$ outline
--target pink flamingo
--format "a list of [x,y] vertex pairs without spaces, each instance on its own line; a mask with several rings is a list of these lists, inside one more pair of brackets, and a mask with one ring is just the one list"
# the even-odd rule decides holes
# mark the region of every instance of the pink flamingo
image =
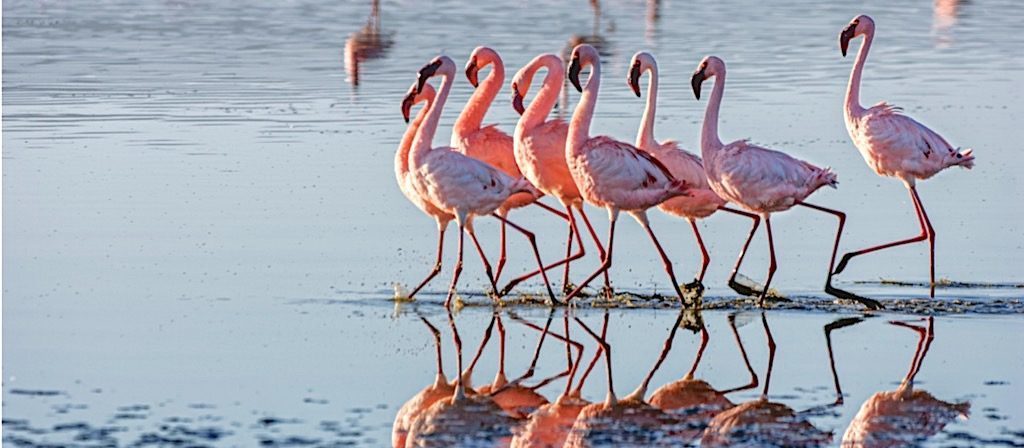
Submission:
[[[451,146],[466,155],[489,164],[514,178],[522,177],[513,149],[513,138],[493,125],[482,126],[482,122],[490,106],[503,85],[505,78],[504,64],[499,54],[490,48],[481,46],[473,50],[466,68],[466,75],[470,82],[476,89],[454,125],[452,132]],[[534,204],[563,218],[568,219],[566,215],[536,200],[530,193],[518,193],[509,197],[495,213],[505,218],[510,210]],[[495,282],[500,276],[506,261],[506,225],[503,221],[501,228],[500,253],[495,272]],[[483,81],[479,81],[478,71],[490,65],[493,69]],[[562,261],[546,267],[548,269],[568,262]],[[538,274],[535,270],[528,278]]]
[[[770,220],[770,213],[788,210],[796,204],[837,216],[839,222],[825,287],[826,292],[844,298],[858,301],[873,309],[881,308],[881,303],[839,290],[831,286],[832,269],[845,221],[845,213],[804,202],[808,196],[823,186],[837,186],[836,175],[828,168],[821,168],[781,152],[753,145],[742,139],[725,145],[718,137],[718,117],[725,84],[726,65],[719,57],[709,56],[704,58],[690,80],[695,96],[699,100],[703,81],[711,77],[716,78],[703,123],[701,142],[704,165],[710,186],[721,197],[763,217],[765,222],[770,254],[770,264],[759,302],[762,308],[777,266]],[[730,285],[743,295],[754,291],[738,286],[734,279],[760,221],[756,218],[734,268]]]
[[413,141],[435,98],[435,89],[428,84],[417,94],[415,85],[411,87],[402,104],[402,112],[407,121],[413,105],[422,102],[426,102],[428,106],[420,110],[405,132],[395,156],[395,174],[400,189],[409,201],[429,216],[434,218],[437,224],[438,234],[437,256],[433,268],[424,280],[408,295],[409,300],[441,271],[444,236],[445,231],[449,223],[453,220],[454,216],[438,208],[420,196],[411,182],[409,160],[409,154]]
[[[524,176],[541,191],[557,199],[565,208],[569,228],[563,282],[568,286],[569,262],[586,255],[575,219],[574,210],[580,214],[598,250],[600,257],[604,259],[604,249],[583,208],[583,199],[569,169],[565,156],[565,144],[569,126],[561,119],[546,120],[559,97],[565,77],[564,66],[559,56],[548,53],[536,57],[516,73],[511,84],[513,92],[513,107],[521,116],[514,133],[514,154],[516,161]],[[529,90],[535,75],[541,69],[547,70],[542,86],[527,108],[522,101]],[[538,273],[534,271],[511,281],[502,291],[506,292],[520,282]],[[579,253],[571,254],[574,234],[579,248]],[[605,273],[605,292],[610,294],[611,288],[607,273]]]
[[844,111],[846,126],[853,142],[869,165],[878,175],[900,178],[910,192],[921,230],[918,236],[847,253],[841,259],[833,274],[842,272],[851,258],[892,247],[928,240],[930,257],[930,297],[935,296],[935,233],[916,189],[916,181],[928,179],[946,168],[957,166],[969,169],[974,165],[973,149],[961,151],[952,147],[943,137],[911,118],[901,113],[901,109],[884,102],[866,109],[860,105],[859,94],[862,71],[874,36],[875,24],[869,16],[859,14],[844,28],[840,35],[841,54],[846,55],[849,41],[855,37],[863,35],[864,39],[851,73],[845,100]]
[[[688,194],[687,184],[674,178],[667,168],[647,153],[629,144],[606,136],[590,137],[589,132],[600,83],[600,62],[598,52],[594,47],[584,44],[576,47],[573,51],[569,74],[570,81],[582,95],[569,126],[565,152],[570,171],[584,199],[596,206],[608,209],[610,224],[607,251],[600,267],[565,298],[568,302],[598,275],[608,270],[611,266],[615,225],[620,211],[625,210],[635,218],[647,232],[659,254],[671,281],[672,286],[681,302],[686,302],[675,277],[671,263],[650,227],[645,210],[671,198]],[[592,69],[585,90],[579,83],[579,72],[587,65]]]
[[638,52],[633,57],[627,81],[637,97],[641,97],[639,79],[645,71],[650,74],[646,103],[636,141],[636,147],[648,152],[664,165],[675,178],[685,182],[690,188],[690,195],[677,197],[668,200],[657,206],[665,213],[686,219],[690,224],[702,254],[702,264],[699,273],[693,282],[685,287],[702,292],[704,288],[702,281],[711,259],[697,227],[696,220],[708,217],[719,209],[757,220],[757,215],[725,207],[726,202],[710,188],[701,158],[681,148],[676,141],[670,140],[659,143],[654,136],[654,122],[658,91],[658,66],[653,56],[646,52]]
[[[432,142],[444,104],[451,89],[455,68],[454,62],[446,56],[439,56],[421,69],[418,75],[417,93],[421,92],[428,79],[438,74],[442,76],[440,92],[430,107],[424,122],[418,131],[409,155],[411,183],[419,195],[440,209],[454,216],[460,231],[457,260],[445,305],[450,307],[462,266],[464,233],[469,233],[482,259],[493,289],[497,290],[489,265],[473,230],[472,221],[475,216],[491,214],[515,193],[524,192],[539,196],[540,192],[522,178],[513,178],[484,163],[455,151],[448,147],[431,148]],[[526,235],[532,245],[538,266],[543,270],[543,264],[533,234],[502,217],[494,216]],[[546,274],[542,272],[550,300],[558,302],[547,280]]]

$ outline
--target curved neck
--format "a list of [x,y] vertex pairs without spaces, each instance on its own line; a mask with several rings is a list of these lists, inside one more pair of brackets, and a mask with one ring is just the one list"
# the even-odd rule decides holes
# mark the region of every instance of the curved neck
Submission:
[[561,62],[555,58],[550,58],[534,68],[527,76],[532,80],[537,71],[542,68],[546,69],[546,74],[542,85],[537,94],[527,107],[520,119],[516,129],[517,136],[544,123],[559,98],[565,76]]
[[589,138],[589,128],[591,124],[596,103],[600,84],[600,68],[599,64],[588,60],[585,64],[590,66],[591,72],[586,85],[583,90],[580,100],[576,107],[572,118],[569,125],[566,149],[570,154],[574,154],[581,148],[583,143]]
[[701,138],[701,146],[703,150],[720,148],[722,145],[718,132],[719,111],[724,91],[725,80],[726,76],[724,72],[715,75],[715,83],[706,109]]
[[402,138],[397,152],[395,158],[395,164],[396,176],[403,177],[409,170],[409,153],[418,131],[428,112],[433,100],[427,100],[427,106],[422,108],[408,126]]
[[647,69],[650,74],[650,78],[647,91],[646,106],[641,121],[641,125],[637,135],[636,144],[638,148],[653,148],[658,146],[654,136],[654,122],[656,114],[656,109],[658,86],[658,72],[656,67],[651,66]]
[[483,120],[489,108],[504,84],[505,76],[503,64],[500,59],[492,59],[491,64],[491,71],[488,75],[478,86],[474,91],[453,127],[452,138],[453,143],[458,141],[463,136],[480,129]]
[[863,111],[859,99],[859,93],[863,68],[871,45],[873,40],[874,31],[870,30],[864,34],[864,39],[858,52],[858,54],[850,75],[846,97],[845,106],[845,111],[847,115],[852,115],[857,114]]
[[429,111],[424,121],[419,128],[412,146],[410,156],[410,161],[414,164],[432,149],[432,141],[437,129],[441,113],[445,104],[451,88],[451,73],[441,73],[442,79],[439,92],[434,100],[429,107]]

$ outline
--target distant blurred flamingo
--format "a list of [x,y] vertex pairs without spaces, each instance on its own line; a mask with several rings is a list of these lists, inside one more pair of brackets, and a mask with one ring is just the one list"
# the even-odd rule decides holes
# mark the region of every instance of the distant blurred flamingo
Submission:
[[[598,207],[607,208],[610,223],[607,252],[599,268],[566,297],[566,301],[571,301],[592,279],[611,268],[615,225],[620,211],[625,210],[635,218],[647,232],[659,254],[675,291],[681,303],[685,303],[685,299],[676,280],[671,263],[651,229],[646,213],[647,209],[671,198],[688,194],[686,183],[675,179],[667,168],[647,153],[627,143],[606,136],[590,137],[590,128],[600,83],[600,58],[596,49],[589,45],[580,45],[574,49],[569,70],[570,81],[582,95],[570,123],[566,145],[566,156],[570,171],[584,199]],[[591,72],[585,89],[580,85],[579,74],[584,67],[590,67]]]
[[[805,198],[823,186],[837,186],[836,175],[828,168],[823,169],[780,152],[753,145],[742,139],[725,145],[718,137],[718,118],[725,84],[726,64],[716,56],[708,56],[703,59],[690,81],[695,95],[699,100],[703,81],[712,77],[716,78],[704,119],[701,141],[704,166],[711,188],[720,196],[762,216],[765,220],[770,256],[770,263],[766,279],[759,295],[759,303],[762,307],[777,266],[769,214],[787,210],[797,204],[837,216],[839,223],[825,287],[826,292],[840,297],[859,301],[870,308],[881,308],[878,302],[850,294],[831,286],[832,268],[838,248],[845,219],[845,213],[804,202]],[[760,221],[756,219],[741,252],[729,282],[730,286],[740,294],[751,295],[757,291],[736,283],[735,278],[750,242]]]
[[[583,199],[567,164],[565,154],[565,144],[569,126],[561,119],[546,120],[561,93],[565,77],[564,66],[560,58],[552,54],[543,54],[536,57],[516,73],[512,81],[513,106],[521,116],[516,127],[514,137],[514,154],[516,162],[523,175],[535,186],[543,192],[557,199],[566,210],[569,227],[563,280],[564,286],[568,286],[569,276],[569,263],[584,256],[585,252],[575,218],[574,210],[580,214],[597,248],[599,255],[603,260],[605,251],[583,208]],[[528,93],[536,73],[542,69],[546,70],[542,86],[526,108],[523,104],[524,97]],[[517,284],[535,275],[535,271],[512,280],[501,292],[506,293]],[[580,250],[577,254],[572,254],[573,235]],[[606,272],[605,277],[605,290],[610,292],[611,286]]]
[[360,30],[349,35],[346,41],[344,51],[345,64],[349,82],[355,85],[359,85],[360,65],[362,61],[382,57],[394,42],[390,35],[382,31],[379,0],[373,0],[371,6],[371,13],[366,24]]
[[[476,89],[453,126],[451,141],[451,146],[466,155],[482,161],[500,170],[514,178],[522,177],[513,149],[513,138],[493,125],[482,126],[482,122],[492,103],[504,84],[505,72],[503,61],[495,50],[481,46],[473,50],[466,67],[466,77]],[[509,197],[501,206],[496,213],[505,218],[511,209],[534,204],[565,219],[569,219],[566,215],[536,200],[530,193],[519,193]],[[500,243],[500,253],[495,272],[495,282],[499,280],[506,261],[506,224],[502,221]],[[488,66],[492,67],[491,72],[482,82],[478,80],[478,71]],[[549,269],[568,262],[564,260],[548,266]]]
[[757,215],[725,207],[726,201],[720,198],[709,186],[701,158],[679,147],[676,141],[670,140],[659,143],[654,136],[654,127],[659,81],[657,64],[653,56],[646,52],[638,52],[633,56],[627,82],[637,96],[641,96],[639,80],[645,71],[650,74],[645,108],[636,140],[636,147],[648,152],[664,165],[676,179],[686,182],[689,187],[690,195],[670,199],[657,206],[666,213],[686,219],[690,224],[702,254],[702,265],[694,281],[686,287],[701,292],[705,288],[702,282],[710,261],[709,254],[703,242],[696,223],[697,219],[706,218],[719,209],[757,220]]
[[[484,163],[445,147],[431,148],[432,140],[437,128],[442,110],[450,91],[455,71],[455,63],[446,56],[439,56],[421,69],[418,75],[417,92],[421,91],[429,78],[439,74],[443,77],[438,98],[431,104],[427,117],[418,132],[409,155],[411,183],[422,197],[447,213],[454,215],[460,229],[458,257],[445,305],[450,307],[462,266],[464,233],[469,233],[480,255],[493,289],[497,290],[489,265],[473,230],[472,221],[475,216],[493,213],[513,194],[525,191],[538,197],[541,193],[522,178],[515,179]],[[533,247],[538,267],[544,269],[533,235],[524,229],[510,222],[508,224],[527,235]],[[550,300],[557,302],[546,276],[542,271]],[[499,220],[508,222],[505,218],[497,216]]]
[[975,164],[972,148],[962,152],[948,143],[943,137],[911,118],[901,113],[901,109],[884,102],[866,109],[860,105],[859,93],[863,68],[874,37],[875,23],[868,15],[858,15],[840,33],[840,48],[845,57],[850,39],[863,35],[864,39],[850,75],[844,108],[846,126],[853,142],[871,168],[879,175],[900,178],[909,189],[922,232],[915,237],[863,249],[844,254],[833,274],[842,273],[851,258],[887,248],[928,240],[930,257],[930,297],[935,296],[935,233],[916,189],[916,181],[927,179],[947,168],[957,166],[969,169]]

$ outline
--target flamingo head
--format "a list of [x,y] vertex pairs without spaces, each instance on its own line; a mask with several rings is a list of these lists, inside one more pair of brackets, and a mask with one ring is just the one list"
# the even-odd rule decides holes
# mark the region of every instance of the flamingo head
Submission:
[[495,64],[495,70],[504,69],[500,66],[501,59],[497,52],[490,48],[483,46],[479,46],[474,49],[465,68],[465,74],[471,84],[474,88],[478,87],[479,83],[478,73],[480,69],[492,64]]
[[691,78],[691,84],[696,98],[700,100],[701,88],[703,81],[717,75],[724,75],[725,71],[725,64],[721,59],[715,56],[708,56],[703,59]]
[[584,91],[580,83],[579,75],[584,65],[589,65],[596,66],[599,60],[598,52],[594,47],[588,44],[580,44],[575,47],[571,54],[571,61],[568,70],[568,76],[572,85],[580,92]]
[[432,102],[436,94],[435,89],[429,84],[425,84],[421,92],[417,93],[417,84],[412,84],[402,102],[401,109],[406,123],[409,123],[412,108],[415,104],[426,101],[428,102]]
[[646,70],[652,70],[652,75],[656,70],[656,63],[653,56],[649,53],[640,51],[636,53],[632,58],[631,67],[627,77],[627,82],[637,97],[641,97],[641,93],[640,89],[639,80],[642,74]]
[[424,85],[429,78],[434,76],[441,72],[442,75],[450,76],[454,74],[455,70],[455,64],[449,57],[442,55],[437,57],[429,63],[422,67],[417,74],[417,93],[422,92]]
[[517,113],[521,115],[525,113],[525,108],[523,102],[523,96],[520,90],[518,82],[513,81],[512,86],[513,93],[512,100],[512,105],[514,109]]
[[874,30],[874,20],[869,16],[861,14],[854,18],[841,32],[839,36],[840,48],[843,56],[846,56],[848,49],[849,41],[857,36],[866,34]]

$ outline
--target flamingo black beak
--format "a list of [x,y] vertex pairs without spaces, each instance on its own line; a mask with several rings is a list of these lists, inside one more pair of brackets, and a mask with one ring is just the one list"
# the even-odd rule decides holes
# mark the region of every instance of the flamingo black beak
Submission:
[[415,86],[414,88],[413,86],[404,98],[401,105],[401,109],[404,120],[408,124],[410,120],[411,109],[415,102],[416,95],[417,95]]
[[570,81],[576,89],[580,92],[584,91],[579,80],[579,75],[581,71],[581,66],[578,53],[574,52],[571,61],[568,71],[568,76]]
[[703,82],[706,78],[705,69],[706,71],[706,66],[702,65],[692,76],[691,81],[691,85],[695,95],[696,99],[699,100],[701,93],[701,87]]
[[479,83],[478,76],[479,67],[477,66],[477,62],[476,57],[473,57],[467,64],[465,68],[465,73],[470,83],[474,88],[478,87]]
[[519,91],[517,83],[513,83],[512,86],[513,91],[512,102],[513,109],[520,115],[523,115],[525,112],[525,108],[523,104],[523,97]]
[[439,59],[433,61],[421,68],[417,75],[416,94],[422,93],[423,86],[430,77],[434,76],[436,72],[443,62]]
[[847,53],[848,49],[849,41],[855,37],[855,33],[858,23],[856,19],[844,28],[840,34],[839,39],[841,51],[842,55],[845,57]]
[[627,81],[630,86],[637,97],[641,97],[641,93],[640,88],[639,81],[641,74],[641,64],[639,60],[636,60],[631,68]]

